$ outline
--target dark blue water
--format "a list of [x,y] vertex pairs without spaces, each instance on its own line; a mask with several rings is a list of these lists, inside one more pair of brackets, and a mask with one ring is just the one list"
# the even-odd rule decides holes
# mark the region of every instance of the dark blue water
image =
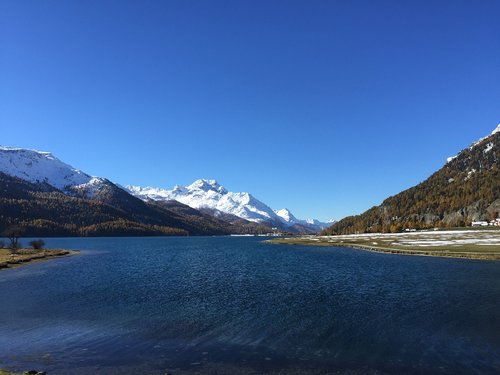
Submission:
[[183,374],[325,374],[500,374],[500,262],[494,262],[387,255],[340,248],[271,245],[262,243],[262,238],[215,238],[118,238],[96,239],[47,239],[48,246],[83,250],[82,254],[0,272],[0,367],[21,370],[36,368],[54,374]]

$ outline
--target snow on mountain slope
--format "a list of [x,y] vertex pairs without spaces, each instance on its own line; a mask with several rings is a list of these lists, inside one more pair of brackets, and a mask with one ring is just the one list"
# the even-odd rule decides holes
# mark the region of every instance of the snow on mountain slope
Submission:
[[[491,134],[485,137],[481,138],[477,141],[472,144],[469,148],[469,150],[471,150],[481,143],[486,139],[500,132],[500,123],[492,132]],[[485,149],[484,152],[486,153],[490,151],[493,147],[494,145],[493,143],[489,143]],[[451,157],[447,157],[447,163],[449,163],[453,160],[457,158],[457,157],[460,153],[456,155]]]
[[198,209],[206,208],[237,216],[250,221],[284,225],[285,227],[297,225],[307,228],[313,231],[318,231],[332,224],[327,223],[323,223],[313,219],[303,220],[298,219],[287,209],[275,211],[265,204],[246,192],[229,192],[214,180],[200,179],[188,186],[181,186],[177,185],[171,190],[151,187],[127,186],[127,189],[134,195],[144,200],[148,199],[164,201],[172,200],[176,200],[193,208]]
[[326,228],[330,226],[336,222],[336,220],[332,219],[331,219],[326,222],[322,222],[318,220],[314,219],[306,219],[306,220],[309,224],[318,226],[322,228]]
[[50,153],[32,150],[4,147],[0,147],[0,171],[6,174],[20,178],[33,183],[47,183],[59,189],[63,189],[67,186],[81,185],[90,182],[92,177],[62,162]]
[[490,134],[493,135],[497,133],[500,132],[500,124],[498,125],[497,126],[495,130],[492,130],[494,131]]
[[58,159],[48,152],[0,146],[0,172],[34,183],[46,183],[58,189],[68,193],[84,192],[87,197],[93,197],[96,193],[103,185],[109,183],[104,179],[91,176],[66,164]]
[[280,217],[269,207],[248,193],[229,192],[214,180],[209,180],[200,179],[186,187],[177,185],[171,190],[167,190],[158,188],[133,186],[127,186],[130,192],[136,196],[143,199],[164,200],[176,200],[191,207],[196,209],[203,208],[208,208],[218,210],[225,213],[231,214],[250,221],[259,222],[281,222]]
[[298,221],[295,217],[287,208],[284,208],[280,210],[275,210],[275,213],[283,220],[288,223],[292,224],[298,222]]
[[309,228],[313,230],[321,230],[331,225],[333,221],[330,221],[327,223],[314,219],[310,219],[302,220],[296,218],[287,208],[284,208],[280,210],[275,210],[275,212],[282,220],[290,225],[298,224]]

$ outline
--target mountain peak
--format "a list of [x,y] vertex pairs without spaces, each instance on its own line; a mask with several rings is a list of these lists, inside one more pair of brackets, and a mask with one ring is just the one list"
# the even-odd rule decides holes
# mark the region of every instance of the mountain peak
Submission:
[[289,209],[285,208],[279,210],[275,210],[275,213],[285,221],[288,223],[292,223],[297,222],[297,220],[292,213],[291,213]]
[[227,193],[227,190],[214,179],[199,179],[195,181],[194,182],[186,188],[189,190],[202,190],[206,192],[211,190],[219,193],[223,194]]

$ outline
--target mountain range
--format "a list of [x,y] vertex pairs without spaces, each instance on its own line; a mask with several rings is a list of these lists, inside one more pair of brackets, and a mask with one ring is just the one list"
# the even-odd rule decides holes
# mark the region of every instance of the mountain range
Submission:
[[298,220],[285,209],[276,212],[248,193],[231,193],[213,180],[198,180],[186,187],[177,186],[171,191],[161,189],[133,187],[125,188],[104,178],[91,176],[63,162],[47,152],[7,147],[0,147],[0,231],[11,225],[21,225],[28,234],[37,235],[205,235],[265,233],[277,228],[290,233],[316,233],[328,225],[312,220]]
[[171,190],[149,187],[127,186],[127,189],[134,195],[144,200],[163,201],[168,201],[175,200],[196,209],[204,210],[213,214],[214,216],[219,217],[223,214],[229,214],[252,222],[261,223],[281,228],[292,228],[299,232],[318,232],[332,224],[327,223],[323,223],[313,219],[305,220],[296,219],[288,209],[274,210],[247,192],[229,192],[215,180],[199,179],[190,185],[186,186],[177,185]]
[[381,205],[373,207],[360,215],[346,217],[324,230],[321,234],[328,235],[373,232],[397,232],[404,230],[470,226],[473,221],[488,221],[498,218],[500,214],[500,170],[498,164],[500,156],[500,124],[496,129],[489,135],[475,142],[469,147],[463,150],[455,156],[448,158],[445,165],[423,182],[383,201]]
[[372,232],[398,232],[404,230],[468,226],[474,221],[486,221],[496,219],[500,212],[500,171],[497,164],[500,153],[500,124],[491,134],[475,142],[455,156],[448,158],[444,166],[421,183],[385,200],[380,204],[359,215],[346,217],[338,222],[324,223],[312,219],[306,220],[298,219],[287,209],[274,210],[248,192],[230,192],[214,180],[200,179],[187,186],[176,185],[172,190],[150,187],[129,186],[123,187],[105,178],[92,176],[74,168],[58,159],[50,153],[9,147],[0,147],[0,232],[13,224],[22,227],[27,235],[40,236],[193,235],[258,234],[277,230],[289,233],[320,233],[327,235]]

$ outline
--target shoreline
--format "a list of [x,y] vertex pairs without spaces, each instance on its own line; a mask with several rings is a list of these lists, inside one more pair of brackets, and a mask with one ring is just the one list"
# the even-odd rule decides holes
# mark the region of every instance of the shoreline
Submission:
[[31,371],[23,371],[22,373],[18,373],[7,371],[9,370],[0,369],[0,375],[46,375],[47,373],[43,371],[29,370]]
[[54,249],[35,250],[29,249],[20,249],[18,253],[12,255],[8,249],[0,249],[0,271],[20,267],[26,265],[47,261],[58,258],[80,254],[80,252],[74,250]]
[[335,240],[330,237],[321,238],[323,237],[316,236],[307,238],[303,237],[295,238],[279,238],[263,241],[270,244],[278,244],[311,246],[330,247],[346,247],[358,250],[379,253],[412,256],[422,256],[448,258],[499,261],[500,259],[500,248],[495,252],[487,252],[459,251],[450,247],[444,247],[440,249],[433,248],[428,250],[420,248],[410,247],[405,248],[401,246],[388,247],[380,246],[373,244],[368,245],[346,240]]

